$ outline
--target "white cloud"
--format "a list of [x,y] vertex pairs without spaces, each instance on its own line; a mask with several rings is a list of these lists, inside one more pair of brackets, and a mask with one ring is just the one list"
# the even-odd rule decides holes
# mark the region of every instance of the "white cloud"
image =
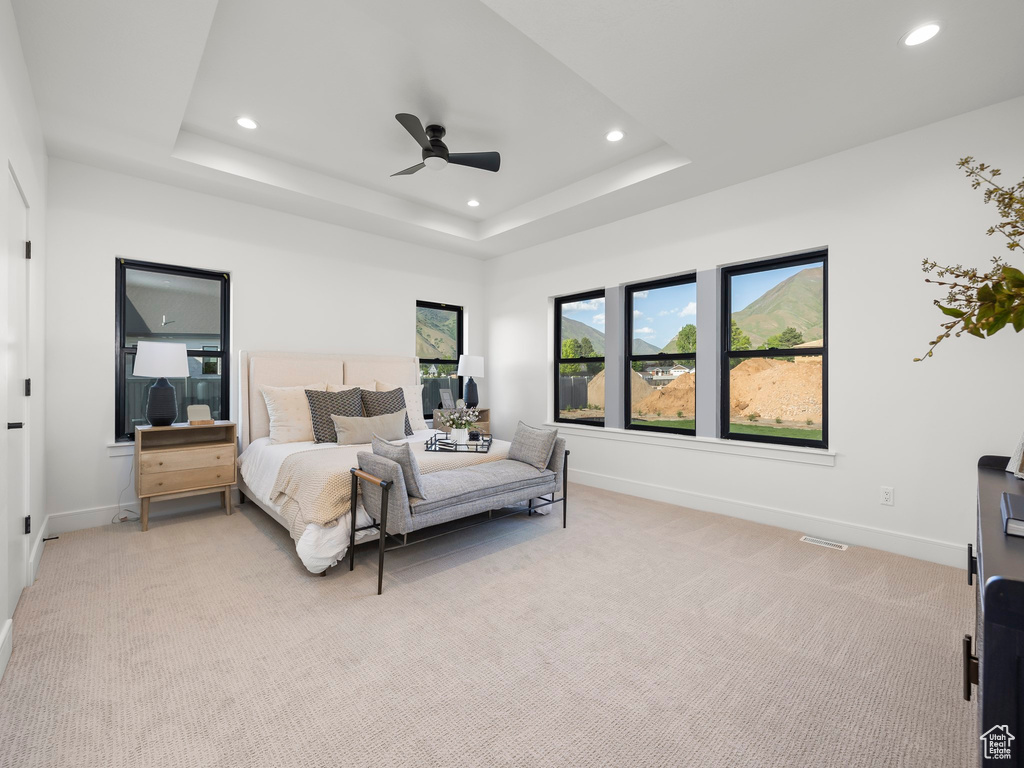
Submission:
[[696,302],[689,302],[679,313],[679,317],[696,316]]
[[605,313],[601,313],[593,316],[593,323],[596,325],[603,326],[605,323]]
[[640,292],[635,292],[633,295],[634,298],[639,298],[643,299],[648,297],[648,291],[638,291]]
[[658,313],[658,317],[662,317],[666,316],[679,313],[679,308],[674,308],[670,309],[662,310]]
[[644,327],[635,330],[635,335],[646,336],[652,336],[656,333],[654,329],[648,327]]
[[589,311],[597,310],[603,308],[604,303],[604,299],[593,299],[589,300],[567,303],[562,305],[564,311],[578,311],[576,310]]
[[640,310],[634,310],[634,317],[643,317],[643,312]]

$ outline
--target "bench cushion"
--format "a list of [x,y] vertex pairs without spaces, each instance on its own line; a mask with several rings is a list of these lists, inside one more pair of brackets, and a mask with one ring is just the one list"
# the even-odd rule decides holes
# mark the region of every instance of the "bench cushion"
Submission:
[[425,514],[434,510],[473,501],[481,501],[491,497],[505,496],[514,492],[523,491],[522,500],[531,497],[528,491],[550,486],[555,478],[554,473],[547,469],[540,470],[520,461],[504,459],[459,469],[441,471],[422,475],[420,486],[425,499],[409,498],[411,515]]

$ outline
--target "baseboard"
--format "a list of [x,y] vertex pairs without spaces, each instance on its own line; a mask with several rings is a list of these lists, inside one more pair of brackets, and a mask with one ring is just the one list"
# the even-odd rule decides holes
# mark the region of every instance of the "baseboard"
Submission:
[[[118,514],[138,515],[139,507],[137,500],[120,507],[115,505],[79,510],[51,513],[45,520],[45,536],[51,536],[110,524]],[[208,509],[222,505],[222,499],[219,495],[214,499],[212,494],[160,502],[154,500],[150,510],[150,520],[158,520],[161,516]],[[232,492],[233,503],[238,506],[238,491],[236,487]]]
[[6,619],[0,628],[0,679],[2,679],[4,672],[12,654],[13,646],[13,623],[12,619]]
[[627,494],[775,526],[855,545],[870,547],[945,565],[964,568],[966,562],[965,545],[946,542],[777,508],[758,505],[711,495],[691,492],[666,486],[569,468],[570,480],[584,485]]

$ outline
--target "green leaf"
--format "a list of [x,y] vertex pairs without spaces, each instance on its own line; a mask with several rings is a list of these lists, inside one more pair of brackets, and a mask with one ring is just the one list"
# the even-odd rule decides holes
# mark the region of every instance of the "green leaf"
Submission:
[[990,286],[986,284],[982,284],[977,291],[977,297],[980,302],[985,303],[994,303],[997,299],[996,294]]
[[966,329],[968,333],[979,338],[985,338],[985,337],[981,330],[976,325],[972,325]]
[[1014,287],[1021,287],[1024,283],[1024,273],[1017,269],[1009,266],[1004,266],[1002,269],[1002,274],[1004,278],[1011,282]]
[[1012,315],[1012,321],[1015,331],[1019,333],[1024,329],[1024,304],[1015,310]]
[[1006,326],[1010,319],[1010,313],[1008,310],[1001,312],[995,316],[989,325],[986,330],[988,336],[991,336]]
[[946,315],[956,318],[961,318],[966,314],[963,311],[955,308],[942,306],[943,305],[937,305],[942,312]]

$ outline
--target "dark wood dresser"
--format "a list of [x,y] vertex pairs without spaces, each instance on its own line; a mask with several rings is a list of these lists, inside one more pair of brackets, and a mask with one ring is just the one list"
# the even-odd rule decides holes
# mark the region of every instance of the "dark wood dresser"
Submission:
[[[970,699],[973,684],[977,684],[979,723],[979,736],[990,736],[979,740],[979,765],[1024,767],[1024,601],[1024,537],[1006,536],[1003,531],[1000,501],[1003,492],[1024,494],[1024,482],[1005,470],[1009,457],[983,456],[978,463],[978,511],[976,552],[968,551],[968,579],[971,584],[977,576],[975,637],[965,636],[963,643],[963,677],[964,697]],[[1008,744],[1009,756],[1004,755]]]

